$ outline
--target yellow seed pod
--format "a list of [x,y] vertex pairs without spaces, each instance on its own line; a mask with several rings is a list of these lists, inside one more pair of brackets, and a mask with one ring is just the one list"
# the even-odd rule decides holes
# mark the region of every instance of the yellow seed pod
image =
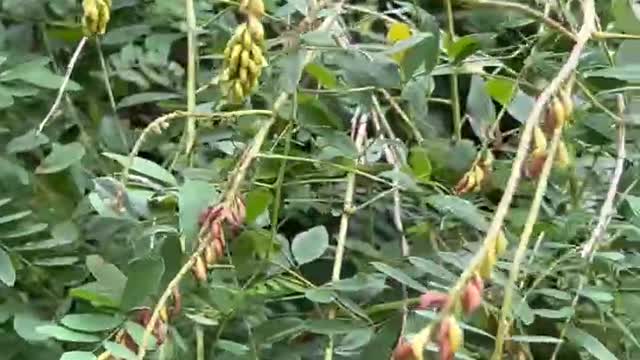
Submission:
[[242,38],[242,44],[245,49],[250,49],[252,44],[253,44],[253,40],[249,31],[247,30],[246,29],[243,33]]
[[455,353],[459,350],[462,344],[464,339],[463,332],[454,316],[448,316],[450,317],[444,321],[448,321],[449,329],[449,334],[448,336],[450,344],[451,351]]
[[560,128],[564,126],[566,117],[566,113],[564,105],[562,101],[556,97],[554,97],[551,104],[554,121],[553,125],[552,129]]
[[238,80],[236,80],[234,84],[233,93],[234,91],[233,95],[234,95],[236,100],[239,101],[244,98],[245,94],[244,95],[244,90],[242,86],[242,83]]
[[168,317],[168,312],[166,306],[163,306],[160,311],[160,317],[164,323],[168,322],[169,316]]
[[477,270],[481,277],[485,279],[491,279],[492,275],[492,270],[496,262],[496,247],[495,243],[496,239],[493,239],[491,244],[489,246],[482,262]]
[[238,72],[238,78],[240,82],[244,85],[245,84],[250,83],[248,79],[248,71],[247,67],[241,67]]
[[235,73],[238,67],[238,65],[240,58],[240,54],[242,53],[243,49],[242,45],[238,44],[237,44],[232,48],[228,66],[228,71],[229,69],[230,73]]
[[573,117],[574,104],[570,93],[568,89],[564,88],[565,89],[561,89],[559,93],[561,102],[562,102],[564,109],[565,116],[567,121],[571,122]]
[[546,150],[547,145],[547,141],[544,133],[540,127],[536,125],[534,128],[533,141],[533,152],[537,152]]
[[245,68],[245,70],[248,66],[249,59],[249,51],[245,49],[245,50],[242,51],[240,55],[240,68]]
[[473,168],[473,172],[475,177],[475,181],[476,183],[474,188],[473,191],[477,191],[481,190],[482,184],[485,178],[485,173],[481,166],[475,165]]
[[557,151],[555,159],[555,165],[560,168],[564,168],[568,167],[571,163],[571,159],[565,143],[563,142],[565,141],[560,141]]
[[106,32],[106,28],[110,18],[111,4],[111,0],[83,0],[83,29],[86,36],[102,35]]

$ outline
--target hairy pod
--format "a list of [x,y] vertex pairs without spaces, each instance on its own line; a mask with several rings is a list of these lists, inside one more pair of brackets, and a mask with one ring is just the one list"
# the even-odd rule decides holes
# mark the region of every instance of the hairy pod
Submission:
[[496,238],[496,247],[495,245],[496,250],[496,254],[498,257],[502,255],[506,252],[508,245],[508,241],[503,231],[500,231]]

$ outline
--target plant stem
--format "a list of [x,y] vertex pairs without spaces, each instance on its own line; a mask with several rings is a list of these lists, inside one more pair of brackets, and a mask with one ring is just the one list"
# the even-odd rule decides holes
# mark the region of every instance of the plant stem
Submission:
[[[461,129],[462,125],[460,101],[459,96],[459,83],[457,69],[457,65],[452,64],[452,72],[450,76],[450,88],[452,109],[453,129],[453,139],[457,141],[461,140]],[[445,0],[448,25],[449,46],[451,46],[455,40],[455,32],[453,11],[452,4],[452,0]]]
[[543,198],[547,188],[549,178],[560,140],[562,132],[562,127],[558,127],[554,132],[552,139],[536,188],[533,200],[528,213],[526,221],[520,236],[520,240],[511,265],[508,282],[505,284],[503,303],[501,308],[499,324],[492,360],[497,360],[502,359],[503,347],[509,324],[512,310],[512,304],[513,294],[520,271],[520,266],[525,257],[533,228],[537,221],[540,208]]
[[37,133],[41,133],[49,120],[53,117],[60,103],[65,92],[66,86],[67,86],[76,63],[82,50],[88,39],[86,36],[81,39],[76,48],[67,66],[67,69],[61,85],[59,88],[57,96],[54,102],[49,111],[45,117],[41,122],[38,128]]
[[[352,171],[346,175],[346,187],[344,195],[344,202],[337,240],[335,256],[332,271],[332,282],[340,280],[349,223],[350,217],[353,212],[353,197],[355,192],[356,174]],[[353,126],[353,130],[352,135],[360,157],[366,135],[367,123],[368,114],[361,115],[359,107],[352,118]],[[330,337],[328,345],[325,352],[325,360],[329,360],[333,359],[333,337]],[[335,319],[337,308],[333,307],[329,310],[328,319]]]
[[[533,129],[538,122],[546,105],[550,99],[569,78],[577,66],[583,50],[595,30],[595,9],[594,0],[583,0],[583,23],[580,31],[577,36],[576,42],[568,58],[556,76],[540,94],[530,112],[523,129],[515,158],[512,165],[511,172],[502,197],[495,212],[484,239],[482,247],[475,254],[457,281],[448,293],[449,299],[458,299],[471,276],[484,259],[489,247],[494,245],[493,241],[502,229],[504,220],[508,212],[514,195],[518,186],[524,162],[531,141]],[[439,319],[443,319],[452,313],[455,301],[449,301],[440,312]]]
[[[105,87],[109,100],[115,120],[119,122],[116,103],[112,88],[110,82],[110,73],[103,53],[100,41],[98,37],[95,38],[96,46],[103,74],[103,79]],[[121,123],[117,127],[118,131],[118,135],[120,136],[122,142],[126,149],[129,149],[129,144],[125,134],[122,128]]]
[[[196,85],[195,83],[197,50],[196,45],[196,20],[193,0],[185,0],[185,5],[187,28],[188,56],[187,69],[187,112],[193,112],[195,108],[196,98]],[[196,136],[196,132],[195,119],[189,117],[185,125],[185,154],[189,155],[191,152],[195,142]]]

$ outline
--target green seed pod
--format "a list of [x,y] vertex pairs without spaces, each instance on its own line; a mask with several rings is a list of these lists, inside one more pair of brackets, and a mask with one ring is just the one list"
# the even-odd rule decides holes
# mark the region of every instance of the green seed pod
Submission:
[[250,49],[253,43],[250,32],[247,30],[246,29],[243,33],[242,37],[242,41],[244,48],[249,49]]
[[247,83],[248,83],[248,72],[246,67],[241,67],[238,72],[238,78],[240,82],[244,84]]
[[250,65],[248,65],[249,59],[249,53],[247,50],[243,50],[240,55],[240,68],[246,68]]
[[240,58],[240,54],[242,53],[243,49],[242,50],[242,45],[238,44],[236,44],[233,48],[231,52],[228,69],[229,69],[230,73],[235,73],[237,69]]

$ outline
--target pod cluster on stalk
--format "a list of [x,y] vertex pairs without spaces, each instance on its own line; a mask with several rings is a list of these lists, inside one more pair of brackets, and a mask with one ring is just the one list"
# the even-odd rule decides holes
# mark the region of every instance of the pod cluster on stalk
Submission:
[[454,188],[454,192],[459,195],[471,192],[476,192],[481,190],[483,184],[490,174],[492,170],[493,156],[490,150],[486,149],[479,153],[469,169],[457,183]]
[[220,79],[222,92],[226,95],[229,102],[236,103],[241,103],[256,87],[263,69],[268,64],[264,54],[265,49],[264,30],[261,20],[265,13],[263,0],[243,0],[239,9],[246,15],[246,21],[238,26],[227,43],[224,52],[223,70]]
[[[151,333],[156,339],[156,343],[158,346],[162,344],[166,341],[167,333],[167,327],[170,320],[174,318],[180,313],[182,305],[181,295],[178,289],[174,288],[172,292],[172,298],[173,304],[170,306],[165,305],[160,311],[160,316],[156,322]],[[121,329],[116,333],[114,341],[119,344],[125,347],[134,353],[138,353],[138,345],[129,332],[125,329]],[[134,322],[145,328],[149,323],[152,316],[152,310],[147,307],[136,310],[134,314],[133,322]],[[110,353],[105,359],[112,360],[121,359]]]
[[502,230],[495,238],[490,240],[484,250],[482,261],[473,271],[472,275],[463,288],[458,298],[452,298],[446,293],[435,291],[428,291],[420,297],[420,302],[417,308],[422,310],[431,309],[438,311],[444,307],[452,309],[451,313],[437,324],[437,328],[432,331],[431,325],[426,327],[408,342],[403,339],[399,342],[393,354],[393,360],[423,360],[423,350],[428,343],[435,342],[439,348],[439,360],[453,360],[455,353],[463,346],[464,336],[457,319],[458,314],[470,315],[481,306],[485,280],[491,279],[491,273],[499,257],[507,251],[508,242]]
[[110,17],[111,7],[112,5],[111,0],[83,0],[83,30],[86,36],[90,36],[101,35],[105,33]]
[[[562,131],[563,128],[573,123],[573,111],[574,105],[568,88],[564,88],[559,91],[557,95],[552,98],[548,104],[542,126],[535,125],[533,137],[532,148],[525,169],[525,174],[531,178],[537,178],[540,174],[544,163],[548,154],[547,143],[547,138],[552,137],[556,129]],[[571,164],[571,159],[565,142],[561,140],[558,146],[554,161],[554,166],[558,168],[565,168]]]
[[225,206],[222,204],[206,208],[200,216],[199,223],[202,235],[199,240],[203,251],[196,256],[194,263],[192,267],[192,272],[197,280],[203,282],[207,281],[207,267],[214,264],[224,255],[226,245],[224,229],[224,223],[228,224],[232,231],[236,231],[241,227],[245,220],[246,212],[245,204],[240,197],[236,197],[230,206]]

